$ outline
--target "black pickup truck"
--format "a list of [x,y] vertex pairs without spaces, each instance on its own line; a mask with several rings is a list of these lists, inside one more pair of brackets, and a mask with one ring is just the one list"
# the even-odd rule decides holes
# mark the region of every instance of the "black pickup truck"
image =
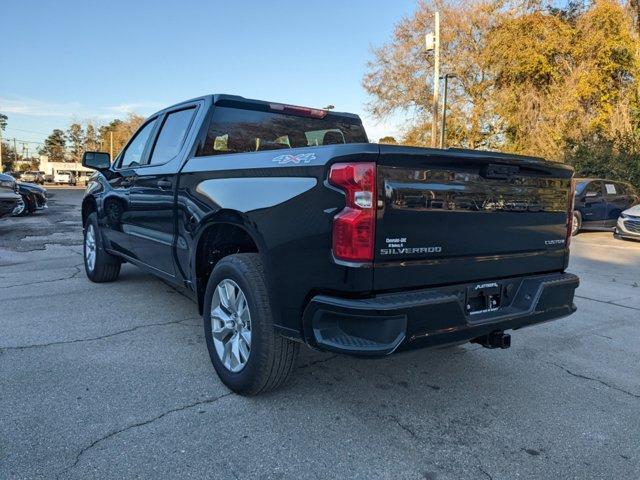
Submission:
[[317,349],[375,358],[404,350],[473,341],[490,348],[510,346],[509,331],[574,313],[573,297],[579,278],[564,271],[568,264],[573,203],[572,168],[537,158],[468,150],[414,148],[370,143],[357,115],[246,99],[229,95],[210,95],[175,105],[150,116],[112,163],[107,153],[85,152],[83,164],[98,171],[89,182],[82,206],[86,274],[94,283],[116,280],[123,262],[132,263],[185,290],[197,302],[203,317],[207,347],[216,372],[228,387],[242,394],[256,394],[280,386],[292,372],[300,342]]

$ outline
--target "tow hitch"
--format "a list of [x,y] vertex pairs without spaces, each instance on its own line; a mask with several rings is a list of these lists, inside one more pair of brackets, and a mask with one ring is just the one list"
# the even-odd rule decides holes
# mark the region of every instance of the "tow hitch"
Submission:
[[471,343],[476,343],[482,345],[483,347],[493,349],[497,348],[506,349],[511,346],[511,338],[510,334],[507,334],[502,331],[495,331],[485,335],[471,340]]

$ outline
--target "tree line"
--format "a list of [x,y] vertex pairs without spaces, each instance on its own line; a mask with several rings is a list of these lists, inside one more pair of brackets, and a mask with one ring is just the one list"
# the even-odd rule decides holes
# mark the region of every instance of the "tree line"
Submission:
[[113,143],[113,152],[116,156],[144,121],[144,117],[131,113],[125,120],[115,119],[105,125],[97,127],[90,120],[83,125],[75,122],[70,124],[66,130],[55,129],[45,140],[40,153],[48,156],[50,161],[61,161],[80,162],[84,151],[104,151],[109,152]]
[[[64,162],[80,162],[84,151],[110,151],[112,139],[114,156],[118,154],[132,135],[144,121],[144,117],[132,113],[125,119],[115,119],[106,124],[97,126],[93,121],[79,122],[72,122],[65,130],[59,129],[54,129],[51,134],[46,137],[42,145],[38,150],[39,154],[48,156],[49,161]],[[3,139],[2,150],[2,162],[4,171],[15,171],[15,161],[26,160],[20,151],[15,151],[12,144]],[[0,113],[0,129],[4,130],[8,123],[8,116]],[[32,165],[25,165],[24,168],[37,168],[38,160],[33,158]]]
[[446,130],[448,146],[497,150],[539,156],[573,165],[580,175],[599,176],[631,181],[640,187],[640,9],[638,0],[620,3],[613,0],[571,1],[560,8],[535,1],[485,0],[462,0],[454,2],[431,0],[419,3],[415,12],[397,24],[391,40],[373,52],[362,84],[371,97],[368,109],[376,117],[382,119],[399,112],[410,118],[403,126],[401,142],[412,145],[429,145],[431,132],[430,92],[433,81],[433,57],[424,53],[424,34],[432,29],[434,10],[441,14],[441,72],[455,76],[450,80]]

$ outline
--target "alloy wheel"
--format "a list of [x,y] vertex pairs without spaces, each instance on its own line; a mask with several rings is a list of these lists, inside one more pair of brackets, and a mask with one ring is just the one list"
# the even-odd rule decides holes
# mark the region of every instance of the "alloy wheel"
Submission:
[[24,211],[26,207],[26,205],[24,201],[22,199],[14,209],[12,213],[12,216],[17,216],[21,215]]
[[572,228],[572,235],[576,235],[578,231],[579,227],[579,219],[577,215],[575,214],[573,215]]
[[251,317],[247,299],[241,288],[232,279],[224,279],[215,287],[211,305],[211,326],[213,341],[217,355],[225,368],[232,372],[236,373],[242,370],[248,362],[251,350]]
[[96,257],[96,240],[94,226],[91,224],[89,224],[85,236],[85,257],[88,269],[92,272],[94,270]]

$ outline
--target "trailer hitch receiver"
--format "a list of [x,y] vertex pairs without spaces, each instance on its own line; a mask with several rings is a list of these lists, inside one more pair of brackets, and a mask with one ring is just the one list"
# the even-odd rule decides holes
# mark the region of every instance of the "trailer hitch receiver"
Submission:
[[502,331],[495,331],[485,335],[471,340],[471,343],[476,343],[481,345],[486,348],[495,349],[495,348],[506,349],[511,346],[511,338],[510,334],[507,334]]

